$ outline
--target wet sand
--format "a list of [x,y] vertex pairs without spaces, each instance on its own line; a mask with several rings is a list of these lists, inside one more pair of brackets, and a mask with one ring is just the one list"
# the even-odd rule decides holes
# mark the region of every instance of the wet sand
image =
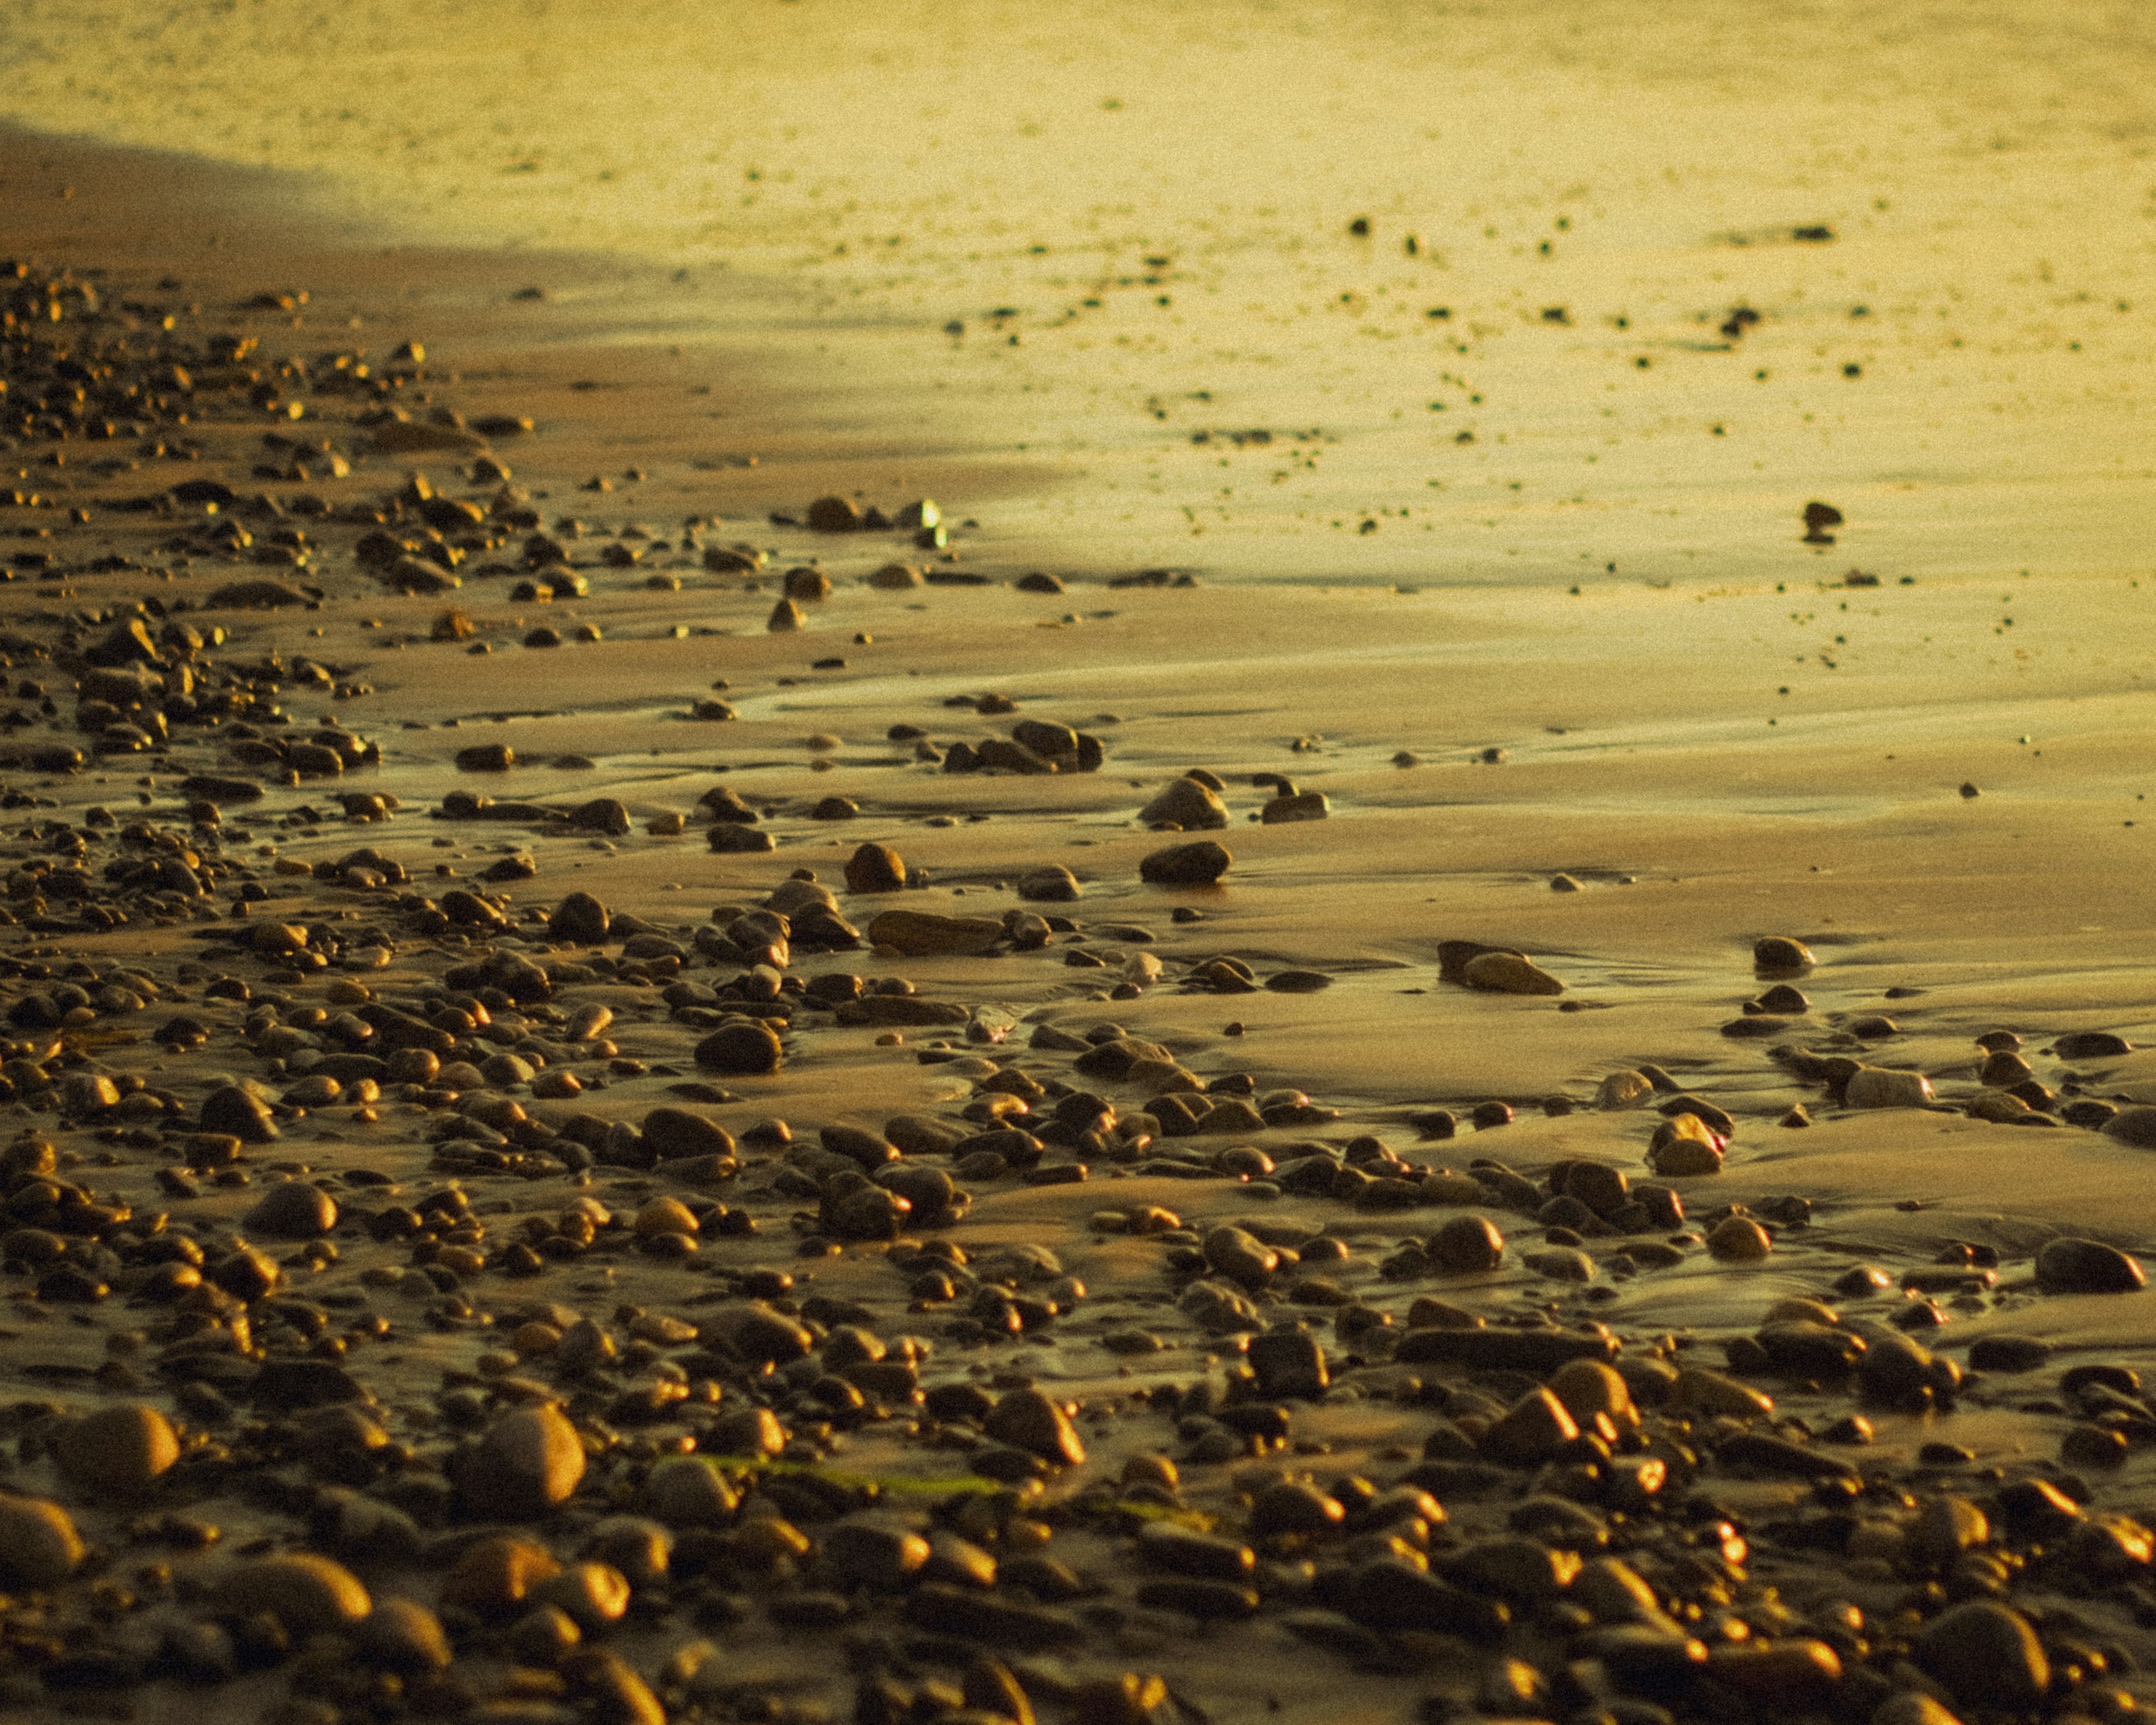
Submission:
[[[1699,577],[1629,578],[1668,540],[1639,521],[1610,573],[1483,584],[1330,551],[1314,569],[1281,521],[1194,539],[1152,518],[1106,525],[1096,486],[1138,449],[1042,463],[1001,407],[926,425],[861,398],[889,380],[886,335],[863,332],[854,376],[810,368],[828,334],[653,340],[675,288],[665,270],[557,253],[542,258],[416,246],[377,230],[329,226],[293,184],[17,137],[0,212],[20,254],[168,307],[182,336],[255,333],[265,357],[422,340],[427,357],[398,399],[483,418],[528,415],[494,454],[591,589],[515,601],[522,535],[433,597],[386,593],[352,558],[358,523],[313,519],[298,571],[161,548],[176,531],[113,509],[203,474],[337,508],[395,494],[413,471],[485,505],[470,453],[387,454],[335,396],[278,431],[326,436],[352,460],[349,477],[269,481],[250,473],[271,420],[238,403],[188,433],[201,458],[23,440],[15,458],[51,506],[20,516],[9,623],[58,646],[69,614],[186,598],[218,664],[305,655],[364,693],[286,683],[296,724],[333,718],[380,745],[380,764],[225,811],[219,849],[272,894],[249,920],[377,922],[384,901],[275,870],[374,846],[445,892],[502,854],[535,860],[514,918],[578,890],[680,937],[797,870],[841,887],[858,845],[894,846],[929,881],[903,909],[997,918],[1014,908],[1069,915],[1048,946],[981,957],[885,950],[796,963],[901,977],[1011,1040],[803,1019],[783,1068],[739,1078],[697,1073],[690,1050],[708,1026],[602,976],[560,985],[563,1008],[603,1004],[619,1053],[557,1061],[595,1081],[573,1111],[629,1123],[684,1099],[673,1086],[722,1085],[736,1099],[693,1105],[742,1142],[732,1180],[685,1188],[659,1170],[429,1165],[426,1119],[454,1104],[387,1096],[374,1118],[289,1116],[280,1148],[249,1150],[251,1183],[175,1199],[152,1178],[172,1132],[103,1140],[28,1091],[13,1105],[171,1226],[224,1242],[280,1170],[331,1178],[349,1211],[414,1199],[454,1176],[495,1218],[481,1255],[583,1191],[629,1215],[654,1192],[718,1199],[760,1223],[680,1261],[603,1250],[595,1265],[463,1277],[464,1316],[363,1276],[408,1261],[346,1221],[337,1266],[285,1273],[341,1323],[362,1306],[390,1317],[391,1348],[353,1341],[349,1363],[432,1478],[462,1413],[441,1398],[520,1370],[501,1332],[521,1307],[558,1300],[619,1332],[618,1301],[695,1322],[754,1267],[791,1267],[797,1297],[865,1301],[884,1332],[932,1338],[927,1384],[1028,1378],[1086,1409],[1090,1462],[1051,1476],[1039,1523],[1116,1609],[1066,1664],[1020,1672],[1046,1711],[1060,1682],[1126,1670],[1158,1671],[1214,1718],[1406,1718],[1424,1695],[1464,1695],[1487,1657],[1410,1632],[1353,1661],[1301,1651],[1279,1613],[1309,1592],[1269,1551],[1266,1612],[1192,1639],[1186,1617],[1126,1600],[1129,1545],[1085,1492],[1165,1449],[1186,1460],[1187,1504],[1240,1525],[1239,1466],[1194,1459],[1160,1409],[1131,1394],[1223,1381],[1240,1350],[1192,1324],[1159,1248],[1102,1214],[1159,1204],[1203,1230],[1253,1219],[1344,1241],[1355,1308],[1407,1327],[1419,1295],[1721,1364],[1780,1300],[1827,1291],[1851,1265],[1900,1277],[1958,1243],[1997,1255],[1916,1332],[1947,1359],[1983,1335],[2043,1340],[2038,1378],[1979,1373],[1950,1409],[1876,1411],[1871,1514],[1892,1521],[1903,1486],[1925,1499],[2060,1472],[2066,1407],[2045,1402],[2059,1367],[2147,1364],[2147,1294],[2037,1293],[2030,1260],[2062,1234],[2143,1251],[2156,1231],[2141,1173],[2148,1150],[2070,1125],[2030,1130],[1967,1117],[1985,1089],[1975,1037],[2017,1032],[2053,1112],[2073,1101],[2156,1101],[2147,1055],[2047,1055],[2071,1031],[2156,1039],[2147,957],[2146,576],[2123,547],[2136,513],[2092,480],[1968,484],[1952,536],[1833,486],[1852,523],[1828,551],[1799,542],[1804,485],[1746,511],[1778,519]],[[1679,1263],[1638,1266],[1591,1231],[1585,1281],[1531,1269],[1544,1230],[1493,1199],[1475,1204],[1512,1236],[1504,1268],[1485,1277],[1378,1276],[1457,1208],[1399,1212],[1097,1158],[1087,1179],[969,1182],[973,1201],[948,1237],[974,1259],[1044,1244],[1086,1288],[1052,1328],[993,1346],[908,1311],[883,1242],[798,1257],[800,1193],[756,1127],[943,1117],[978,1101],[973,1051],[1067,1081],[1068,1052],[1018,1050],[1045,1024],[1080,1034],[1106,1021],[1167,1049],[1208,1081],[1306,1093],[1308,1123],[1156,1142],[1170,1161],[1248,1143],[1279,1163],[1371,1132],[1423,1167],[1495,1158],[1530,1179],[1586,1158],[1650,1180],[1652,1109],[1599,1111],[1604,1076],[1650,1064],[1735,1119],[1722,1172],[1673,1182],[1686,1207]],[[95,1544],[136,1564],[131,1522],[66,1483],[41,1452],[61,1415],[105,1399],[174,1407],[142,1348],[173,1344],[125,1286],[104,1301],[15,1307],[14,1429],[25,1440],[5,1483],[64,1500]],[[273,1096],[305,1076],[203,978],[261,975],[187,938],[208,919],[13,934],[13,957],[142,968],[214,1029],[182,1055],[72,1026],[73,1050],[176,1096],[192,1115],[217,1074],[265,1081]],[[143,1656],[255,1537],[298,1537],[295,1507],[324,1482],[268,1409],[223,1427],[180,1408],[187,1456],[169,1502],[225,1527],[224,1549],[176,1562],[115,1643]],[[1275,1461],[1389,1483],[1432,1431],[1523,1389],[1519,1373],[1404,1389],[1384,1349],[1320,1325],[1340,1389],[1296,1404]],[[843,1717],[853,1693],[753,1590],[685,1578],[610,1644],[656,1678],[700,1621],[727,1671],[669,1699],[724,1716],[767,1691]],[[165,751],[8,777],[69,821],[95,805],[187,830],[182,773],[235,770],[211,732]],[[910,1431],[906,1418],[814,1435],[808,1411],[786,1460],[911,1504],[908,1479],[946,1482],[978,1435]],[[1781,1584],[1804,1625],[1743,1595],[1762,1638],[1816,1631],[1830,1595],[1871,1612],[1881,1646],[1928,1571],[1823,1568],[1755,1532],[1754,1588]],[[1214,887],[1142,883],[1139,861],[1177,836],[1145,831],[1137,812],[1192,768],[1217,775],[1234,865]],[[1098,773],[960,776],[913,758],[911,725],[938,747],[1040,718],[1096,735]],[[1843,1111],[1767,1051],[1799,1047],[1928,1074],[1942,1108]],[[773,523],[816,498],[937,499],[954,524],[949,560],[886,533],[841,536]],[[2131,1589],[2074,1599],[2054,1574],[2015,1594],[2056,1640],[2145,1651]],[[1817,962],[1796,979],[1810,1009],[1773,1037],[1734,1036],[1763,935],[1803,939]],[[429,816],[455,790],[567,809],[619,798],[630,825],[609,836]],[[384,999],[415,999],[476,950],[401,931],[381,971],[331,969]],[[1562,997],[1507,996],[1440,977],[1442,942],[1530,955]],[[1807,1503],[1810,1488],[1734,1463],[1702,1476],[1756,1531]],[[607,1502],[634,1505],[637,1476],[696,1421],[661,1421],[616,1446],[588,1442]],[[432,1600],[457,1527],[429,1527],[424,1563],[345,1556],[379,1592]],[[767,855],[715,854],[698,799],[716,783],[764,809]],[[319,606],[280,614],[203,608],[229,579],[275,574],[320,586]],[[1775,1250],[1756,1265],[1703,1250],[1700,1235],[1736,1204],[1775,1223]],[[1820,1432],[1855,1404],[1841,1385],[1768,1378],[1784,1415]],[[819,567],[834,583],[803,628],[770,633],[781,571]],[[2098,1472],[2071,1458],[2098,1507],[2146,1502],[2139,1425],[2123,1465]],[[1306,969],[1317,991],[1218,993],[1192,982],[1231,957],[1260,977]],[[675,544],[691,516],[702,545],[755,547],[763,570],[714,574]],[[1328,801],[1319,821],[1254,819],[1281,773]],[[1506,1526],[1510,1496],[1446,1503],[1464,1549]],[[1021,905],[1026,870],[1061,864],[1083,883],[1070,905]],[[531,1523],[566,1556],[603,1507],[587,1497]],[[511,1661],[477,1635],[457,1667],[493,1694]],[[524,763],[505,775],[461,773],[457,750],[506,742]],[[127,1692],[139,1718],[200,1706],[164,1680]],[[295,1686],[267,1672],[217,1692],[261,1708]],[[336,793],[390,793],[388,823],[343,819]],[[290,1481],[284,1509],[248,1500],[235,1477]],[[598,1388],[564,1377],[572,1412],[604,1425]],[[1875,1338],[1907,1301],[1850,1297]],[[864,583],[902,558],[931,579],[899,592]],[[2070,516],[2072,551],[2047,562],[2030,549]],[[890,1613],[860,1600],[853,1635],[891,1635]],[[336,983],[256,983],[315,1005]],[[293,308],[241,311],[243,300],[305,285]],[[1128,1354],[1105,1343],[1136,1326],[1163,1345]],[[1193,583],[1116,586],[1169,563]],[[1006,1563],[1034,1536],[990,1522]],[[808,816],[819,798],[854,799],[843,824]],[[470,639],[430,639],[453,603]],[[2010,576],[1983,543],[2009,522]]]

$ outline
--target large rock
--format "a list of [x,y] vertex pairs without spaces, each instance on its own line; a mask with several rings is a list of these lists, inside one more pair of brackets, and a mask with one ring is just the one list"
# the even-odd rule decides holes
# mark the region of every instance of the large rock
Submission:
[[1844,1090],[1845,1100],[1850,1107],[1871,1109],[1925,1107],[1933,1101],[1933,1089],[1928,1079],[1920,1073],[1894,1069],[1864,1067],[1849,1077]]
[[907,885],[907,868],[897,852],[886,846],[865,843],[855,850],[844,866],[844,878],[850,892],[871,894],[901,891]]

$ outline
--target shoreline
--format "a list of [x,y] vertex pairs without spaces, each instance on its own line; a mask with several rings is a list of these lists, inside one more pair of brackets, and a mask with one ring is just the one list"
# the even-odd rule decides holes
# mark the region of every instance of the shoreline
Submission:
[[[997,521],[1030,469],[855,449],[803,418],[784,377],[590,340],[605,317],[504,305],[524,260],[301,249],[270,225],[172,291],[157,246],[91,238],[144,178],[54,151],[78,194],[37,249],[116,272],[10,350],[12,414],[76,336],[168,406],[126,436],[18,439],[19,506],[7,583],[10,698],[12,1026],[10,1491],[54,1503],[93,1543],[49,1576],[50,1621],[89,1639],[0,1677],[28,1717],[101,1692],[151,1721],[200,1710],[182,1681],[259,1661],[213,1694],[297,1725],[512,1701],[578,1717],[842,1716],[879,1673],[911,1696],[997,1659],[1045,1713],[1135,1718],[1150,1675],[1214,1718],[1390,1719],[1467,1705],[1500,1651],[1562,1683],[1607,1652],[1605,1702],[1708,1708],[1720,1687],[1768,1720],[1873,1708],[1926,1687],[1973,1711],[1985,1666],[1923,1640],[1968,1576],[1927,1544],[1935,1503],[1983,1502],[2006,1595],[2054,1646],[2115,1650],[2050,1705],[2063,1718],[2148,1668],[2147,1559],[2085,1592],[2013,1510],[2037,1478],[2129,1514],[2145,1492],[2148,1413],[2051,1389],[2061,1365],[2148,1366],[2147,1292],[2094,1293],[2032,1266],[2054,1232],[2150,1246],[2138,1144],[2063,1122],[2079,1103],[2156,1101],[2146,1053],[2052,1054],[2071,1033],[2151,1034],[2133,640],[2156,592],[2110,580],[2114,641],[2093,639],[2066,582],[2030,580],[2009,648],[1975,583],[1814,589],[1804,606],[1857,605],[1877,634],[1783,697],[1768,636],[1791,595],[1113,585],[1116,545],[1029,593],[1032,542]],[[548,1593],[596,1654],[466,1566],[473,1543],[502,1528],[567,1563],[595,1553],[621,1580],[576,1570]],[[819,535],[769,518],[855,492],[891,512],[930,495],[956,520],[950,562],[893,532]],[[1639,1680],[1572,1564],[1606,1552],[1646,1575],[1663,1666]],[[1100,738],[1100,770],[973,774],[938,769],[1029,719]],[[1527,953],[1563,994],[1491,993],[1450,980],[1444,941]],[[1932,1076],[1940,1109],[1839,1107],[1835,1060]],[[2018,1130],[1975,1036],[2018,1030],[2051,1127]],[[1804,1010],[1754,1013],[1756,940],[1804,939]],[[1194,766],[1215,776],[1224,826],[1148,831],[1146,805]],[[1214,837],[1235,854],[1219,886],[1147,885],[1144,857]],[[760,465],[723,469],[679,427],[684,401],[719,403]],[[837,932],[798,897],[780,952],[756,911],[804,866],[833,894]],[[772,850],[716,849],[707,791],[745,798]],[[1498,1268],[1463,1272],[1437,1243],[1480,1217],[1508,1237]],[[765,1024],[788,1039],[775,1071],[697,1052]],[[862,892],[848,865],[886,844],[927,884]],[[32,749],[101,745],[132,724],[144,746],[39,774]],[[1264,820],[1270,773],[1324,798],[1324,819]],[[295,313],[232,306],[298,274],[334,274]],[[89,1585],[160,1563],[125,1607],[90,1628]],[[190,384],[161,383],[157,305],[171,300]],[[212,600],[239,581],[283,583],[295,602],[263,611]],[[52,1541],[0,1517],[0,1563],[28,1567]],[[2032,702],[2016,652],[2076,660]],[[1079,877],[1075,900],[1011,890],[1050,863]],[[1614,1361],[1553,1391],[1551,1347]],[[317,356],[363,338],[381,392]],[[804,576],[798,629],[767,627],[792,568]],[[216,336],[253,328],[261,348],[205,365]],[[521,814],[441,819],[476,791]],[[499,773],[455,762],[494,743],[521,757]],[[156,1510],[221,1530],[193,1552]],[[1139,1530],[1209,1525],[1202,1553]],[[404,1597],[449,1640],[376,1610]],[[1502,1569],[1523,1545],[1562,1584]],[[2116,926],[2061,927],[2070,896]]]

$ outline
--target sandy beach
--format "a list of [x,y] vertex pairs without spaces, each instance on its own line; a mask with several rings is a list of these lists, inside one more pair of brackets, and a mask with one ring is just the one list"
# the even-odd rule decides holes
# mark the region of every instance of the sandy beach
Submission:
[[[2147,707],[2156,670],[2147,24],[2128,8],[1994,6],[1882,22],[1851,8],[901,8],[532,9],[513,26],[455,13],[424,52],[386,4],[291,16],[30,4],[0,31],[7,488],[0,490],[4,1229],[0,1227],[0,1697],[13,1716],[639,1725],[666,1720],[1779,1722],[2126,1719],[2156,1653],[2148,1461],[2156,1081]],[[247,100],[335,68],[398,102]]]

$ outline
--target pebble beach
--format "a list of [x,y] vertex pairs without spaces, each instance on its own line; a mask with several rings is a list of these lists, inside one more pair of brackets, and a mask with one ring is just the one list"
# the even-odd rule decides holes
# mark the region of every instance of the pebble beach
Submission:
[[[463,131],[278,103],[247,119],[229,79],[345,64],[447,113],[487,27],[459,15],[416,57],[383,5],[265,33],[187,8],[103,36],[37,3],[0,46],[0,1701],[8,1717],[316,1725],[900,1725],[2131,1723],[2155,1662],[2155,1007],[2147,758],[2156,598],[2143,394],[2156,374],[2139,22],[2096,8],[1981,8],[1849,54],[1847,89],[1771,75],[1872,24],[1827,4],[1761,21],[1702,0],[1625,34],[1611,8],[1073,10],[1060,34],[996,5],[860,23],[814,5],[741,6],[699,34],[634,6],[607,38],[576,8],[533,13],[522,76],[473,80]],[[634,49],[681,69],[639,118],[598,97]],[[731,117],[701,154],[656,141],[714,106]],[[1294,73],[1306,111],[1267,121],[1255,97]]]

